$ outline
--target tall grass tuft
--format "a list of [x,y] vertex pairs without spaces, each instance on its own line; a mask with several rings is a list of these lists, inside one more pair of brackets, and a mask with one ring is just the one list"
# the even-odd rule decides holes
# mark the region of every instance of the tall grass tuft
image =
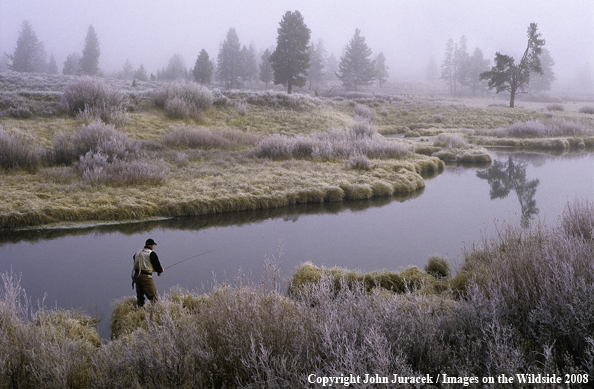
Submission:
[[0,124],[0,168],[8,170],[15,169],[24,169],[35,172],[41,165],[42,159],[42,153],[32,139],[29,138],[18,132],[15,132],[10,134],[4,131]]

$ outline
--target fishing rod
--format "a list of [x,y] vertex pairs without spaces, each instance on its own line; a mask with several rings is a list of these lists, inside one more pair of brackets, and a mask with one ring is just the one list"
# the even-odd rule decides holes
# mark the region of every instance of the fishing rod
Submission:
[[198,254],[193,256],[182,260],[164,268],[164,270],[165,270],[189,260],[197,257],[203,255],[216,251],[227,247],[221,247],[219,248],[214,249]]

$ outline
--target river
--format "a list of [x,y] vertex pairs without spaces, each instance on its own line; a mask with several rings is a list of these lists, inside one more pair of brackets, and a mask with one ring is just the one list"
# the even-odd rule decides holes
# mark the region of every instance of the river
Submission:
[[557,156],[536,153],[492,151],[493,165],[477,167],[448,165],[441,174],[426,179],[426,189],[409,196],[325,204],[304,205],[268,210],[136,223],[104,225],[73,229],[42,229],[0,233],[0,272],[13,272],[21,277],[21,284],[32,301],[43,301],[46,306],[81,309],[101,317],[100,332],[104,338],[109,338],[109,319],[112,303],[117,299],[134,294],[130,278],[133,254],[150,237],[157,242],[156,250],[164,267],[205,251],[223,248],[172,267],[154,280],[160,294],[177,285],[190,290],[209,291],[214,283],[236,283],[238,279],[258,282],[263,272],[265,258],[278,260],[281,274],[287,278],[300,263],[309,261],[319,266],[337,266],[365,271],[381,269],[397,270],[410,265],[424,267],[430,255],[446,256],[454,265],[461,263],[463,246],[493,235],[504,222],[528,224],[537,220],[554,221],[562,212],[567,202],[577,198],[592,201],[594,196],[594,155],[590,153],[573,153]]

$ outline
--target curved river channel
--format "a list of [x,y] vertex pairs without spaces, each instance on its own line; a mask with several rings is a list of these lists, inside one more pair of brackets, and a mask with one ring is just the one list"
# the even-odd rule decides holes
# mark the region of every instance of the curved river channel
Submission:
[[45,305],[70,309],[79,308],[102,317],[99,329],[102,337],[109,338],[109,320],[113,300],[134,294],[131,285],[132,254],[150,237],[157,242],[156,250],[164,267],[208,250],[224,248],[176,265],[154,280],[160,294],[177,285],[189,290],[210,291],[214,283],[236,283],[239,275],[258,283],[264,271],[264,259],[279,258],[281,276],[288,277],[299,264],[309,261],[319,266],[337,266],[366,271],[382,269],[396,270],[409,265],[424,267],[429,256],[436,254],[446,257],[455,265],[461,263],[463,246],[479,242],[485,236],[493,236],[504,222],[528,224],[535,220],[556,221],[568,202],[577,198],[592,201],[594,197],[594,155],[590,153],[567,154],[560,156],[521,152],[492,151],[493,164],[481,167],[447,166],[441,174],[427,179],[425,189],[407,197],[393,197],[351,202],[294,206],[278,209],[138,223],[106,225],[74,229],[46,229],[0,233],[0,272],[12,272],[21,277],[21,284],[33,302],[44,300]]

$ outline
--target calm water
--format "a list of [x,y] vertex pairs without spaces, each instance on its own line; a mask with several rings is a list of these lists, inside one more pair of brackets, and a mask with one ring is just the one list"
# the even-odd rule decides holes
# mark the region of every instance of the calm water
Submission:
[[426,180],[426,189],[413,195],[335,204],[309,205],[257,212],[242,212],[233,214],[67,230],[41,230],[0,234],[0,272],[13,271],[22,276],[21,284],[34,301],[45,298],[45,305],[81,309],[104,316],[100,329],[103,337],[109,337],[108,324],[112,301],[133,294],[130,281],[133,254],[150,236],[158,243],[156,250],[164,267],[213,248],[225,248],[173,267],[154,279],[160,294],[176,285],[192,290],[208,290],[214,278],[218,282],[233,282],[239,271],[258,280],[263,270],[265,257],[278,256],[279,244],[284,248],[280,260],[282,274],[288,276],[301,262],[310,261],[317,265],[337,266],[368,271],[378,269],[397,269],[410,265],[424,266],[429,256],[438,254],[460,263],[463,245],[478,241],[495,230],[496,221],[525,222],[538,219],[555,220],[561,213],[566,203],[576,198],[594,200],[594,156],[588,153],[559,156],[521,153],[491,152],[495,162],[488,168],[448,166],[442,174]]

